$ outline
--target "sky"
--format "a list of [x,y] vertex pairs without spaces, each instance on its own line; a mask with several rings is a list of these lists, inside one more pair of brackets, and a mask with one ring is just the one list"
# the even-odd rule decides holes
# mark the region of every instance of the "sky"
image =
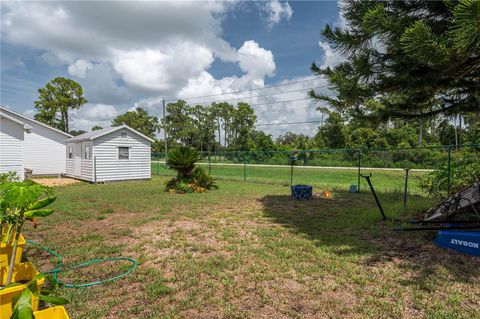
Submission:
[[320,31],[325,24],[342,25],[336,1],[227,1],[192,2],[174,1],[105,1],[101,2],[89,1],[42,2],[4,1],[1,5],[1,63],[0,104],[30,116],[35,115],[34,102],[38,97],[37,90],[54,78],[59,76],[71,78],[81,84],[88,103],[71,113],[71,128],[89,131],[94,125],[108,126],[112,118],[138,106],[146,108],[151,114],[162,117],[162,100],[173,101],[182,98],[192,104],[226,100],[233,104],[242,100],[251,104],[256,111],[258,128],[271,134],[275,137],[288,131],[313,135],[318,124],[275,125],[262,126],[264,124],[321,120],[317,102],[306,99],[306,91],[311,88],[329,94],[325,79],[314,77],[309,69],[312,61],[322,66],[333,66],[342,61],[342,57],[327,44],[322,42]]

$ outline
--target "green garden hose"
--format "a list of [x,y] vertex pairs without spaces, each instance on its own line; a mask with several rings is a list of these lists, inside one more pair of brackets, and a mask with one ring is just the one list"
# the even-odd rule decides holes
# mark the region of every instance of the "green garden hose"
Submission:
[[[83,263],[78,264],[63,270],[60,268],[64,267],[63,260],[61,256],[50,248],[41,245],[35,242],[30,240],[25,240],[29,244],[35,246],[55,256],[58,260],[57,264],[55,269],[44,272],[47,273],[53,273],[54,278],[60,286],[68,288],[82,288],[94,286],[102,284],[109,282],[115,281],[127,275],[133,271],[137,268],[137,263],[134,259],[126,257],[115,257],[99,259],[92,259],[87,261]],[[93,264],[102,263],[109,261],[129,261],[132,265],[128,270],[118,275],[104,280],[87,283],[83,284],[65,283],[58,278],[58,274],[65,271],[86,267]]]

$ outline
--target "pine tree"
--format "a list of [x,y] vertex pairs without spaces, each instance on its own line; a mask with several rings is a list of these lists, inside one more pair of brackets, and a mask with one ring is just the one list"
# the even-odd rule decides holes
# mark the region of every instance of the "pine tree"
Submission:
[[88,101],[83,97],[83,90],[79,83],[67,78],[58,77],[47,83],[45,87],[38,90],[39,94],[39,99],[34,102],[35,107],[39,112],[35,115],[35,119],[56,128],[68,133],[69,131],[69,111],[71,110],[79,108]]
[[[385,120],[393,117],[412,118],[429,118],[440,114],[448,116],[466,112],[480,112],[480,0],[462,0],[454,1],[347,1],[340,10],[346,21],[346,27],[333,27],[327,24],[322,31],[323,38],[335,49],[346,57],[346,61],[333,68],[320,68],[314,63],[311,68],[314,74],[326,77],[330,85],[337,93],[335,98],[311,92],[310,97],[328,102],[333,109],[344,114],[359,117],[365,116],[381,118]],[[378,102],[375,108],[370,107],[372,99]]]

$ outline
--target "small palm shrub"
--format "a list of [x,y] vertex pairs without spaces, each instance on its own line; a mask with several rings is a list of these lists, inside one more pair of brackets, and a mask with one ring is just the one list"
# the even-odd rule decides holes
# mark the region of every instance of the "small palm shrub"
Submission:
[[195,164],[199,158],[199,154],[194,148],[181,146],[172,150],[168,154],[167,163],[168,167],[176,170],[177,176],[166,183],[166,191],[181,193],[191,193],[195,192],[200,193],[212,188],[217,188],[213,177],[209,176],[201,167],[196,167]]
[[208,190],[214,188],[218,188],[218,187],[215,183],[215,179],[211,176],[207,174],[203,168],[198,166],[194,169],[193,174],[194,183],[200,187]]
[[182,146],[174,149],[168,152],[167,161],[167,167],[177,170],[177,178],[180,180],[186,180],[190,178],[195,167],[195,163],[199,158],[199,153],[194,148]]

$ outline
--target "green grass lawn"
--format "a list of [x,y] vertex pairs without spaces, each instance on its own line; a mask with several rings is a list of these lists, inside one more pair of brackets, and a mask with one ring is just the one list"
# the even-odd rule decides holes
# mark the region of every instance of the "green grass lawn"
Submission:
[[[331,199],[315,198],[309,201],[293,201],[289,196],[289,187],[273,184],[259,184],[234,181],[218,181],[220,189],[201,194],[172,194],[163,192],[165,177],[155,177],[152,181],[115,183],[100,185],[81,183],[56,188],[55,214],[43,219],[37,229],[27,228],[24,233],[26,237],[51,247],[64,257],[64,262],[71,265],[93,258],[120,256],[132,257],[139,261],[139,268],[130,275],[112,283],[85,289],[61,289],[72,302],[67,308],[72,318],[363,318],[475,318],[480,307],[480,260],[438,248],[432,244],[433,233],[401,233],[392,231],[394,224],[383,222],[369,193],[352,194],[340,191],[334,192]],[[111,263],[62,274],[61,280],[83,282],[101,280],[126,268],[125,263]],[[388,194],[379,194],[389,215],[398,218],[405,217],[402,212],[402,203]],[[29,258],[43,270],[51,268],[55,260],[43,252],[29,248]],[[410,206],[412,215],[431,204],[429,200],[418,199]]]
[[[245,180],[250,182],[280,184],[281,185],[290,185],[291,181],[291,177],[293,174],[293,184],[307,184],[330,190],[348,190],[351,184],[358,184],[358,169],[335,169],[318,167],[316,168],[304,168],[300,166],[294,166],[292,175],[291,166],[280,167],[276,166],[246,166],[224,165],[214,164],[209,167],[205,162],[201,164],[206,170],[210,170],[210,174],[218,179],[227,180]],[[386,192],[404,192],[405,182],[405,172],[402,170],[385,170],[370,168],[361,169],[361,174],[367,174],[372,173],[372,182],[376,190]],[[408,193],[414,195],[424,195],[425,193],[420,186],[422,179],[426,176],[427,172],[420,170],[414,170],[409,174]],[[152,161],[152,174],[168,176],[174,175],[173,171],[167,169],[163,163],[159,163]],[[369,190],[368,184],[364,178],[360,178],[360,190]]]

